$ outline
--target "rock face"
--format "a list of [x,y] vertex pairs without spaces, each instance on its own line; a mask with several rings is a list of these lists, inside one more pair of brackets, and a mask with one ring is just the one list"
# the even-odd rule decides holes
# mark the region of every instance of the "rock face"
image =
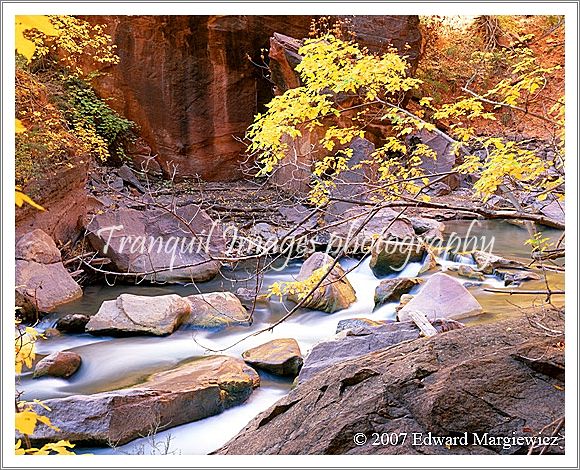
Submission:
[[170,334],[184,322],[191,312],[191,305],[187,300],[175,294],[151,297],[128,294],[121,294],[116,300],[104,301],[99,310],[86,325],[86,331],[93,334],[106,334],[121,335],[144,334],[163,336]]
[[[76,236],[82,229],[81,222],[87,212],[87,193],[86,186],[90,156],[78,154],[73,156],[71,169],[67,165],[57,168],[51,168],[50,175],[40,175],[23,187],[23,193],[33,196],[35,201],[47,210],[41,211],[27,204],[16,208],[16,234],[17,238],[28,232],[39,229],[45,232],[56,241],[66,242]],[[75,142],[76,138],[70,134],[70,141]],[[40,101],[44,101],[45,97],[39,96]],[[45,105],[37,102],[38,107]]]
[[233,293],[227,292],[217,292],[213,293],[199,294],[188,296],[187,299],[191,305],[191,313],[188,318],[184,321],[183,326],[193,328],[225,328],[229,326],[240,325],[247,326],[251,324],[251,320],[249,314],[240,301]]
[[82,289],[73,279],[63,265],[60,253],[51,237],[38,228],[19,237],[15,247],[16,261],[16,304],[22,308],[22,314],[32,316],[37,309],[41,312],[50,312],[61,305],[82,297]]
[[240,156],[244,147],[233,137],[242,137],[256,112],[258,104],[268,101],[271,97],[268,82],[261,77],[261,72],[247,59],[246,54],[259,61],[260,49],[267,47],[269,38],[274,31],[279,30],[300,37],[307,35],[311,18],[304,16],[181,16],[157,15],[153,16],[92,16],[84,18],[92,23],[106,24],[121,59],[119,65],[111,67],[108,75],[97,80],[96,89],[104,98],[111,98],[111,106],[139,125],[142,136],[150,148],[139,154],[140,159],[152,154],[167,175],[175,168],[179,176],[200,176],[206,180],[230,180],[241,177]]
[[303,360],[299,345],[294,339],[288,338],[277,339],[246,351],[242,355],[243,360],[252,366],[266,371],[276,375],[294,377],[298,375],[303,364]]
[[[540,430],[564,415],[564,351],[557,341],[565,339],[546,336],[542,330],[531,328],[526,318],[454,330],[428,339],[420,339],[377,351],[336,365],[300,384],[285,397],[254,419],[216,454],[463,454],[526,454],[529,446],[521,443],[503,449],[501,444],[476,445],[470,438],[471,444],[446,447],[442,445],[417,445],[409,438],[397,445],[373,445],[372,433],[421,433],[426,438],[429,432],[434,436],[460,436],[481,433],[508,438],[537,435]],[[354,433],[364,433],[369,441],[358,447],[354,441]],[[562,453],[563,449],[552,445],[547,453]],[[564,445],[563,438],[557,444]]]
[[196,360],[169,371],[154,374],[145,382],[132,388],[90,395],[76,395],[65,398],[51,399],[44,402],[51,409],[50,418],[53,424],[58,427],[58,431],[39,423],[30,439],[35,443],[55,442],[63,438],[76,443],[108,445],[112,444],[121,445],[139,437],[150,434],[158,429],[164,429],[205,418],[217,414],[230,407],[244,402],[259,384],[259,376],[254,370],[239,359],[225,356],[212,356]]
[[418,242],[388,240],[384,240],[373,247],[371,254],[370,267],[375,275],[379,277],[399,272],[406,267],[409,262],[418,262],[422,261],[426,251],[423,245]]
[[153,282],[201,282],[213,278],[219,270],[219,263],[210,258],[222,256],[224,248],[224,241],[221,225],[216,223],[196,204],[186,204],[175,209],[177,216],[187,222],[189,227],[173,215],[161,209],[156,208],[141,210],[125,207],[92,215],[87,225],[88,237],[93,246],[112,261],[120,272],[147,273],[136,277],[143,277]]
[[375,308],[389,302],[396,302],[400,300],[402,294],[406,294],[416,286],[423,282],[423,280],[416,278],[396,278],[392,279],[386,279],[380,282],[380,284],[376,287],[374,296]]
[[61,351],[49,355],[38,362],[34,368],[33,377],[37,378],[48,375],[48,376],[68,378],[76,372],[80,366],[82,361],[80,356],[76,353],[71,351]]
[[[304,382],[324,370],[338,365],[344,362],[367,354],[371,351],[375,351],[393,346],[402,342],[417,339],[421,334],[419,328],[412,322],[392,322],[384,321],[378,322],[368,319],[355,319],[339,322],[337,329],[337,335],[332,339],[317,343],[305,358],[304,365],[298,377],[297,383]],[[443,332],[463,328],[462,324],[456,321],[447,319],[441,319],[431,322],[438,332]]]
[[398,313],[398,317],[400,321],[405,321],[410,320],[408,312],[415,311],[420,312],[425,314],[429,320],[434,320],[438,318],[443,318],[458,319],[482,313],[483,309],[477,301],[462,284],[452,277],[442,273],[436,273],[428,279],[424,286],[420,290]]
[[[337,263],[318,288],[313,293],[302,305],[303,307],[332,313],[346,308],[356,300],[356,294],[352,286],[346,277],[345,273],[341,266]],[[316,270],[324,267],[328,269],[335,261],[332,257],[324,253],[316,252],[309,257],[303,264],[297,277],[297,281],[304,281],[310,278]],[[287,298],[296,303],[301,302],[297,295],[291,294]]]
[[[157,16],[88,16],[83,18],[94,24],[107,24],[106,30],[112,37],[121,60],[118,66],[109,67],[107,75],[97,78],[95,86],[102,97],[109,98],[112,107],[139,125],[142,137],[149,147],[142,145],[138,155],[140,161],[152,154],[167,174],[176,168],[178,175],[189,176],[199,175],[206,180],[224,180],[240,178],[240,156],[244,147],[234,137],[242,137],[260,106],[272,98],[269,82],[262,77],[261,70],[247,59],[246,53],[259,62],[260,50],[269,46],[269,39],[275,31],[297,38],[307,37],[312,16],[270,16],[248,15],[224,16]],[[408,55],[418,58],[421,42],[417,15],[354,17],[354,31],[360,31],[361,42],[374,50],[384,50],[386,43],[392,42]],[[411,49],[403,48],[407,42]]]
[[58,331],[65,333],[84,333],[86,324],[89,322],[90,318],[88,315],[80,314],[68,314],[58,319],[55,326]]

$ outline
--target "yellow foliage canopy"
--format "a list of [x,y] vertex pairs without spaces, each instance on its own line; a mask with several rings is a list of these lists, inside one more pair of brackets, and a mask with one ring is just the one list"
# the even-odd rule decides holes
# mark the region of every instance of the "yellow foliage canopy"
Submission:
[[17,53],[22,54],[29,62],[32,58],[36,50],[36,43],[30,39],[25,34],[26,31],[37,30],[48,36],[58,36],[60,33],[53,25],[48,16],[44,15],[17,15],[15,22],[15,48]]

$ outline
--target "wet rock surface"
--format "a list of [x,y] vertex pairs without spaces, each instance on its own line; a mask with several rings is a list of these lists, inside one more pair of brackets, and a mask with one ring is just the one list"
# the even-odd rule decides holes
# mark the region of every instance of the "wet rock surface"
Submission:
[[33,377],[38,378],[44,376],[48,376],[68,378],[76,372],[80,366],[82,361],[81,356],[74,352],[70,351],[63,351],[59,352],[53,353],[42,359],[37,363],[34,369]]
[[[356,293],[352,286],[346,277],[345,272],[338,262],[337,262],[322,283],[302,305],[303,307],[332,313],[346,308],[356,300]],[[329,269],[334,263],[334,259],[330,256],[324,253],[316,252],[309,257],[303,264],[297,277],[297,281],[305,281],[311,277],[314,272],[322,268]],[[290,294],[287,298],[296,303],[300,302],[300,298],[294,294]]]
[[110,445],[121,445],[139,437],[150,435],[158,430],[176,426],[218,414],[228,408],[244,402],[259,384],[259,375],[240,359],[224,356],[212,356],[195,360],[168,371],[152,375],[144,382],[131,388],[89,395],[74,395],[69,397],[45,400],[44,404],[51,409],[50,420],[59,430],[54,429],[39,423],[30,438],[33,445],[66,439],[74,443]]
[[287,338],[276,339],[264,344],[248,350],[241,355],[244,361],[252,366],[280,376],[296,377],[298,374],[303,364],[303,360],[299,345],[294,339]]
[[239,325],[248,326],[252,322],[248,312],[235,294],[228,292],[215,292],[213,293],[197,294],[186,297],[191,305],[191,313],[188,318],[184,321],[182,327],[187,328],[211,328],[222,329],[231,326]]
[[408,293],[416,286],[424,282],[422,279],[416,278],[395,278],[391,279],[386,279],[380,282],[380,284],[376,287],[374,296],[375,308],[389,302],[395,302],[399,301],[402,295]]
[[187,319],[191,311],[191,305],[187,300],[175,294],[159,296],[141,296],[129,294],[122,294],[116,299],[103,302],[98,312],[92,316],[86,326],[86,331],[92,334],[132,335],[139,334],[163,336],[172,333]]

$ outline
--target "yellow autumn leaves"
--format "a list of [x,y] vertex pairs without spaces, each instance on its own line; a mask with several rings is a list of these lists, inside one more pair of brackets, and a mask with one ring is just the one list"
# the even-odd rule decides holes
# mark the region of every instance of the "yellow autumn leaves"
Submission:
[[16,52],[24,56],[29,62],[32,58],[36,50],[36,43],[26,36],[26,32],[32,30],[37,30],[48,36],[56,36],[61,33],[56,29],[48,16],[44,15],[17,15],[15,22],[15,46]]

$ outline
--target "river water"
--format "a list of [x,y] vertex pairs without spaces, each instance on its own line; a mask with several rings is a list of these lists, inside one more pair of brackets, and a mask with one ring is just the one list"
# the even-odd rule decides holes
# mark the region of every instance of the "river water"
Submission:
[[[252,332],[262,329],[281,317],[294,304],[277,302],[257,303],[252,327],[234,327],[220,331],[196,330],[179,330],[167,337],[135,337],[121,338],[99,337],[86,334],[57,336],[37,342],[37,354],[44,355],[63,350],[76,351],[82,358],[82,366],[70,379],[44,378],[33,380],[30,372],[22,374],[19,386],[23,391],[22,399],[45,399],[80,394],[90,394],[129,386],[139,383],[152,373],[170,369],[182,361],[224,350],[223,354],[239,357],[243,351],[276,338],[295,338],[304,355],[319,341],[333,336],[339,320],[363,316],[376,320],[395,319],[395,303],[387,304],[373,312],[375,287],[381,282],[370,271],[368,258],[362,261],[346,258],[340,261],[345,269],[354,268],[347,276],[356,292],[357,300],[347,309],[331,314],[315,311],[301,310],[273,330],[232,345]],[[291,381],[260,372],[261,383],[246,403],[209,418],[159,432],[153,437],[138,439],[121,447],[84,449],[95,454],[206,454],[218,448],[230,439],[254,417],[289,392]],[[225,277],[195,286],[168,285],[160,286],[90,286],[85,288],[83,298],[46,317],[39,326],[39,331],[53,326],[58,317],[70,312],[95,314],[103,301],[113,299],[122,293],[145,295],[159,295],[171,293],[182,295],[226,290],[235,291],[239,287],[255,288],[250,269],[225,272]],[[494,237],[494,253],[516,259],[529,260],[529,247],[523,244],[529,237],[525,229],[500,221],[484,221],[473,227],[470,235],[480,239],[485,236],[487,244]],[[517,313],[518,309],[514,304],[530,305],[532,301],[541,302],[541,296],[495,294],[482,291],[484,287],[503,287],[503,281],[487,275],[483,285],[468,288],[484,308],[485,314],[463,321],[467,323],[493,321]],[[263,292],[272,282],[293,280],[300,268],[300,263],[295,262],[280,271],[270,271],[264,275]],[[464,239],[470,228],[471,221],[446,222],[446,234],[455,233]],[[470,262],[468,257],[443,255],[439,260],[443,270],[460,262]],[[552,289],[563,289],[563,274],[550,272],[549,278]],[[420,263],[411,263],[397,276],[416,276],[420,268]],[[543,281],[531,281],[522,284],[522,289],[544,289]],[[544,235],[556,240],[561,233],[555,230],[545,230]],[[463,283],[470,280],[459,278]]]

